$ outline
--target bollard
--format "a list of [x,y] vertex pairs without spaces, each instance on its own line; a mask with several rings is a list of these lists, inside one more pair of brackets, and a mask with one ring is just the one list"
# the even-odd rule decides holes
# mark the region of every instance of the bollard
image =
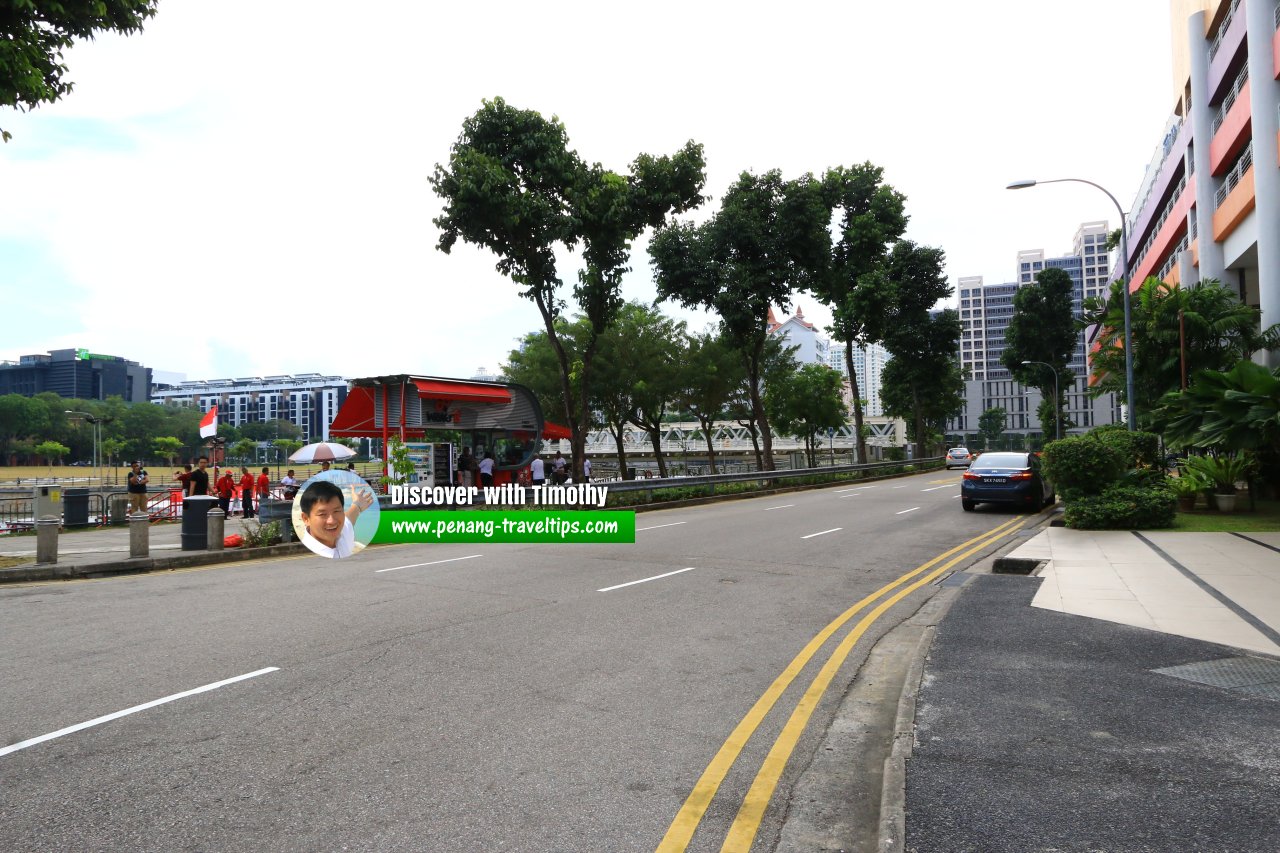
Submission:
[[37,552],[36,563],[41,564],[57,564],[58,539],[60,524],[60,518],[46,516],[36,520],[37,540]]
[[207,543],[206,550],[213,551],[222,551],[224,547],[224,532],[225,514],[220,507],[215,506],[208,511],[207,518]]
[[144,513],[134,513],[126,516],[129,529],[130,558],[144,558],[149,556],[149,516]]

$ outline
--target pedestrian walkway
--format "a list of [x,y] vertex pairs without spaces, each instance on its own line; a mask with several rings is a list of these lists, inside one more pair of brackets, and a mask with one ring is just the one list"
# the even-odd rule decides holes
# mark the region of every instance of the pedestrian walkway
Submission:
[[1085,531],[1049,527],[1008,556],[1048,560],[1032,606],[1109,621],[1280,656],[1280,533],[1251,533],[1247,534],[1107,531]]

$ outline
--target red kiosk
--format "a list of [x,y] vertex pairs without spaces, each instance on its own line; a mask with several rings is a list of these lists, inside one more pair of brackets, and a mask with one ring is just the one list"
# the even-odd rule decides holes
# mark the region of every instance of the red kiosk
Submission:
[[[545,422],[540,405],[530,389],[512,384],[403,374],[356,379],[328,432],[333,437],[382,438],[384,448],[393,436],[404,442],[431,441],[431,432],[461,433],[461,446],[470,446],[477,459],[492,451],[495,458],[495,485],[515,480],[540,450],[542,439],[569,438],[568,429]],[[456,460],[456,448],[446,462],[451,478]],[[435,460],[435,469],[440,470],[442,459]]]

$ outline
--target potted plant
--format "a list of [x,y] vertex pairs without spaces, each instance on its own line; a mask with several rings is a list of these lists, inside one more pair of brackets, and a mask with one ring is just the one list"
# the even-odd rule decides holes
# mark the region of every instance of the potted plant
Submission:
[[1242,453],[1217,456],[1190,457],[1186,460],[1185,469],[1211,485],[1212,489],[1211,495],[1218,509],[1225,512],[1230,512],[1234,510],[1236,499],[1237,483],[1248,475],[1252,467],[1252,459],[1247,455]]
[[1177,497],[1179,510],[1186,512],[1192,511],[1195,507],[1198,494],[1210,487],[1209,483],[1196,473],[1189,471],[1183,471],[1180,475],[1167,477],[1166,481],[1169,488]]

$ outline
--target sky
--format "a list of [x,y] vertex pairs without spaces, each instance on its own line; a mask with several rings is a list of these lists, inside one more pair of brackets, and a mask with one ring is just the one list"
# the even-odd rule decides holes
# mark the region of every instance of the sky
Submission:
[[[1108,199],[1092,187],[1068,183],[1007,192],[1013,179],[1087,178],[1108,188],[1128,209],[1172,109],[1169,0],[836,2],[734,3],[497,2],[466,4],[163,0],[143,33],[128,37],[103,35],[66,53],[73,93],[27,114],[0,108],[0,123],[14,138],[0,147],[0,360],[69,346],[117,355],[194,380],[314,372],[349,377],[402,373],[462,377],[499,368],[521,335],[542,328],[539,313],[495,267],[496,256],[461,242],[448,256],[436,249],[441,204],[427,183],[436,163],[446,162],[464,121],[489,97],[560,118],[582,159],[623,172],[639,153],[674,153],[690,138],[705,145],[708,203],[685,218],[705,219],[740,172],[780,169],[785,178],[871,160],[907,199],[908,239],[946,250],[948,279],[981,274],[989,284],[1012,280],[1019,249],[1064,254],[1082,221],[1119,219]],[[648,302],[656,297],[644,235],[635,244],[623,296]],[[794,298],[810,321],[829,323],[829,313],[803,292]],[[663,309],[700,330],[715,318],[669,304]],[[561,279],[576,281],[578,258],[567,251],[560,256]]]

